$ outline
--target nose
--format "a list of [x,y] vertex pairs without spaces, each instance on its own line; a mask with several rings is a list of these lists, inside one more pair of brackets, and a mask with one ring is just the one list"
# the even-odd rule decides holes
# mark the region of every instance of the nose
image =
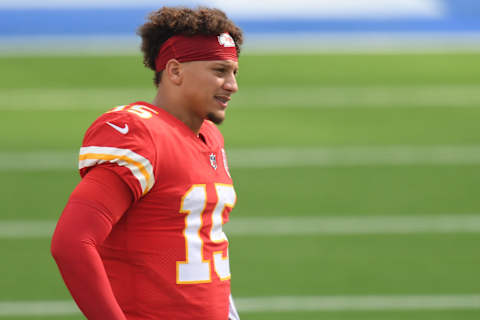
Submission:
[[238,84],[236,78],[234,74],[232,74],[225,80],[224,85],[224,89],[232,93],[234,93],[238,91]]

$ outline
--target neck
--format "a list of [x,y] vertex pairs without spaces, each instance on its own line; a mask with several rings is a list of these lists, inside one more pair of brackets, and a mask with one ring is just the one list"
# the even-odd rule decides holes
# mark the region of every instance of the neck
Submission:
[[194,132],[197,136],[203,123],[204,119],[200,118],[194,113],[189,110],[182,102],[177,100],[175,96],[170,96],[167,94],[168,90],[163,90],[159,88],[155,97],[152,104],[158,107],[163,109],[181,121]]

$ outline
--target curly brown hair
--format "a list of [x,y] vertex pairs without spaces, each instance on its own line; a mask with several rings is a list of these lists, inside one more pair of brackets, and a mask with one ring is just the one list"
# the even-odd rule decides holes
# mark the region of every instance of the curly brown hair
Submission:
[[[235,42],[238,55],[240,52],[240,47],[243,42],[243,35],[241,29],[234,24],[226,15],[223,11],[215,8],[199,7],[196,9],[192,9],[184,7],[162,7],[162,8],[149,14],[148,21],[139,28],[137,33],[142,39],[141,49],[144,57],[144,65],[150,69],[155,71],[155,60],[161,47],[166,40],[175,35],[185,35],[189,36],[196,35],[217,35],[224,32],[230,33]],[[160,82],[162,71],[155,73],[154,83],[157,87]]]

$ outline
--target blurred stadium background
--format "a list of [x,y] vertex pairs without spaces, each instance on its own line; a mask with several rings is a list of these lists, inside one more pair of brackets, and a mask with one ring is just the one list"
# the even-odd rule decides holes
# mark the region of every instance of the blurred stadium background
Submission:
[[84,131],[97,116],[114,106],[140,100],[151,101],[154,95],[151,73],[143,68],[135,31],[149,12],[163,5],[205,5],[221,7],[246,31],[246,41],[239,72],[240,91],[232,101],[223,130],[239,200],[227,228],[231,244],[232,289],[243,319],[478,319],[480,315],[480,233],[480,126],[480,2],[473,0],[439,0],[235,1],[71,0],[65,1],[1,0],[0,5],[0,237],[0,319],[83,319],[72,302],[49,253],[49,237],[71,191],[79,180],[75,158]]

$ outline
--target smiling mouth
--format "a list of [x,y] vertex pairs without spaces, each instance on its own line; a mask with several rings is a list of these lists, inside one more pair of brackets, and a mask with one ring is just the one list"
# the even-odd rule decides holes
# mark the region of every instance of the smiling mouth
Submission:
[[223,96],[215,96],[215,98],[222,106],[226,108],[231,98],[229,96],[225,96],[221,95]]

